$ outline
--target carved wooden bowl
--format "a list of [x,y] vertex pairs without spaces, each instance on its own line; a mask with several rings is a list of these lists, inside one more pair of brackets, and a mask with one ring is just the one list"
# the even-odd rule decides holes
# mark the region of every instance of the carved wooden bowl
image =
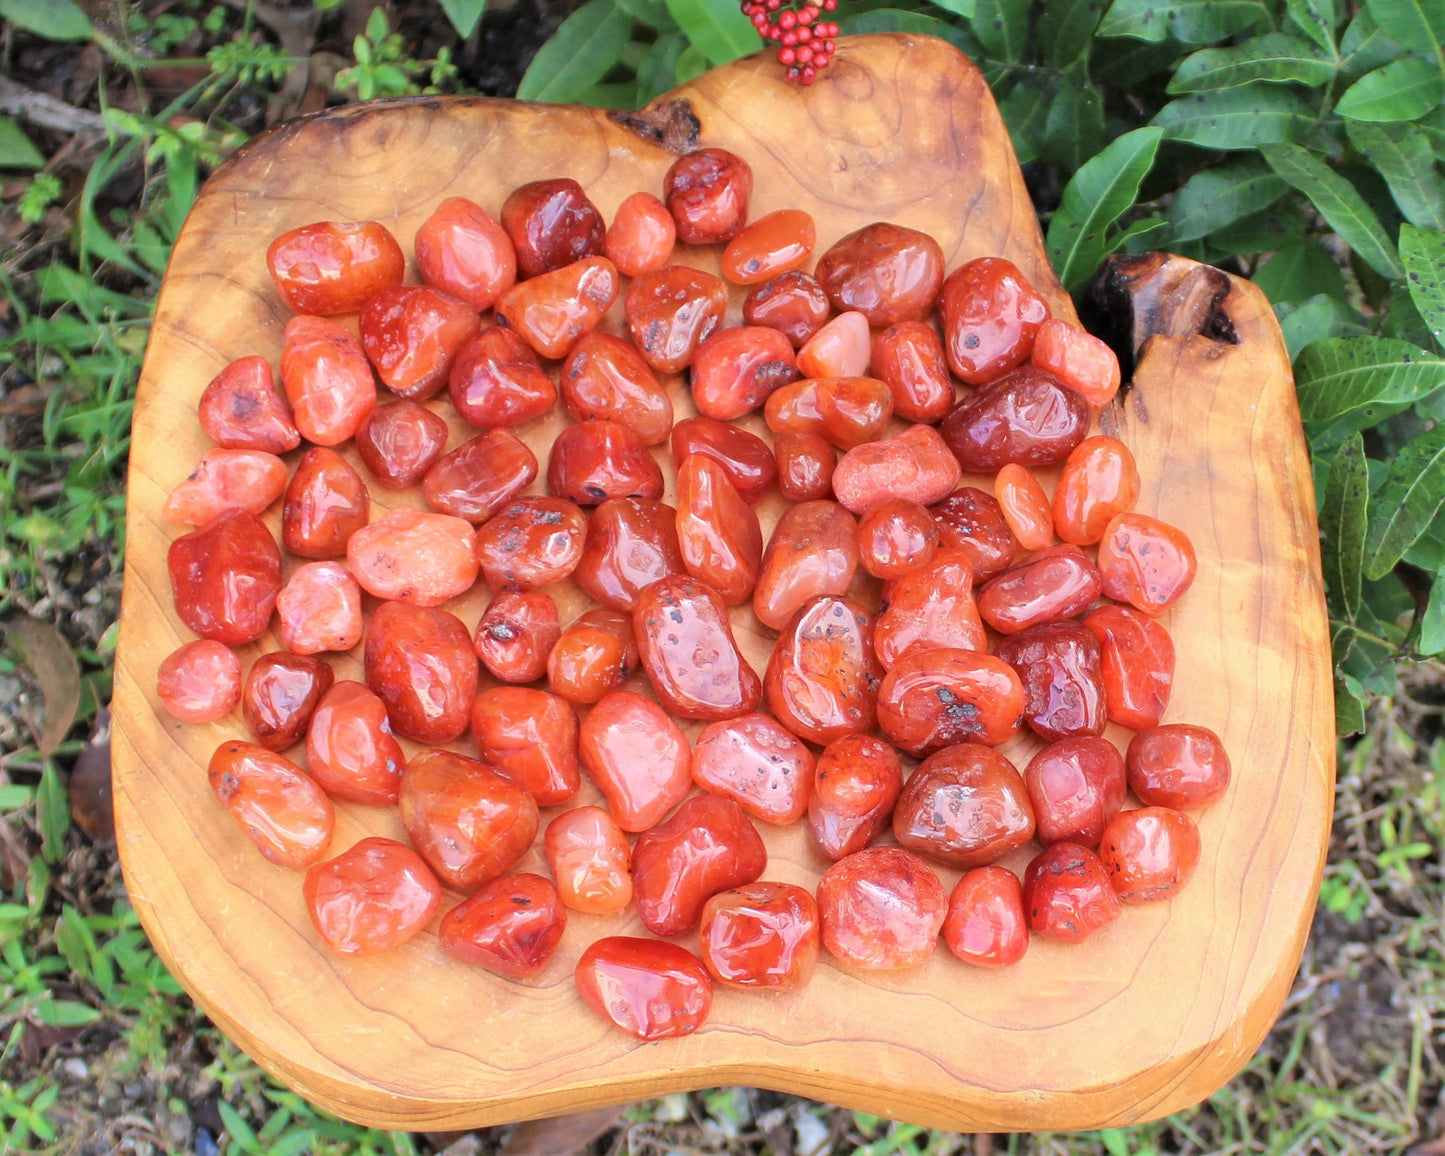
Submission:
[[[712,70],[638,115],[477,99],[393,101],[339,110],[284,125],[247,147],[208,182],[179,240],[163,287],[136,403],[113,751],[120,851],[131,898],[158,952],[204,1010],[262,1065],[324,1107],[372,1125],[438,1130],[517,1120],[711,1085],[745,1082],[924,1124],[971,1131],[1095,1127],[1155,1118],[1204,1098],[1242,1067],[1275,1019],[1298,963],[1322,871],[1334,784],[1330,662],[1309,468],[1284,347],[1266,299],[1249,284],[1174,257],[1117,266],[1105,310],[1131,334],[1138,357],[1132,385],[1100,418],[1131,447],[1146,482],[1137,508],[1184,528],[1202,561],[1196,585],[1166,620],[1180,651],[1170,720],[1215,728],[1233,756],[1236,778],[1226,798],[1199,818],[1204,852],[1194,881],[1175,901],[1136,908],[1079,947],[1035,940],[1021,965],[998,973],[972,969],[941,950],[926,968],[906,974],[848,975],[825,957],[805,991],[764,996],[719,988],[709,1023],[689,1038],[643,1046],[583,1006],[571,979],[577,956],[598,935],[640,933],[634,911],[610,920],[573,915],[558,953],[536,984],[513,984],[448,958],[432,929],[388,955],[344,959],[322,948],[303,907],[299,874],[266,863],[209,792],[204,768],[218,743],[244,733],[238,713],[210,726],[181,726],[159,710],[154,688],[159,661],[189,637],[173,610],[164,557],[177,532],[158,517],[166,496],[208,448],[195,416],[199,392],[230,359],[259,352],[276,363],[287,313],[266,276],[264,249],[279,232],[317,219],[381,219],[409,251],[416,228],[445,196],[466,195],[496,214],[507,191],[526,181],[565,174],[579,180],[608,219],[628,193],[659,188],[674,155],[699,143],[737,151],[755,168],[754,215],[792,206],[815,216],[819,253],[841,235],[880,218],[923,229],[941,241],[950,268],[980,254],[1009,256],[1066,317],[1073,308],[1048,269],[1030,201],[997,109],[978,71],[948,45],[926,38],[878,36],[849,39],[814,89],[786,85],[762,56]],[[812,885],[824,866],[799,828],[763,830],[772,857],[765,877]],[[336,852],[368,834],[402,835],[395,810],[339,804]],[[735,630],[759,673],[775,636],[740,608]],[[542,458],[564,419],[553,415],[518,430]],[[449,607],[472,627],[488,597],[481,586]],[[564,583],[555,588],[564,623],[582,607],[581,595]],[[336,660],[337,678],[359,678],[359,649]],[[680,260],[717,269],[717,251],[680,250]],[[1020,767],[1038,744],[1018,738],[1005,751]],[[375,491],[374,518],[390,503],[421,498]],[[672,383],[679,418],[693,412],[681,380]],[[760,508],[766,533],[783,505],[775,496]],[[245,662],[279,645],[270,637],[242,654]],[[457,443],[469,433],[441,400]],[[518,869],[546,870],[534,849]]]

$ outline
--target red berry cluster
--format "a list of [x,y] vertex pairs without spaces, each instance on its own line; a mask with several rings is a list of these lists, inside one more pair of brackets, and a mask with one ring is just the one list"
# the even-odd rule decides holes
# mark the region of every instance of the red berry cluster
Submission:
[[808,0],[800,7],[795,7],[795,0],[743,0],[742,10],[765,40],[778,43],[777,60],[787,68],[786,78],[805,86],[811,85],[820,71],[829,63],[835,50],[835,38],[839,33],[839,25],[817,19],[821,14],[834,12],[838,0]]

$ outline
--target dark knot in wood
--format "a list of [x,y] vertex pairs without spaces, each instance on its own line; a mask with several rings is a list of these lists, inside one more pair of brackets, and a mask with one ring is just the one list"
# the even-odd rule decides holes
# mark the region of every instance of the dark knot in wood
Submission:
[[607,114],[613,122],[679,156],[698,149],[701,124],[689,101],[680,98],[661,102],[636,111],[614,111]]

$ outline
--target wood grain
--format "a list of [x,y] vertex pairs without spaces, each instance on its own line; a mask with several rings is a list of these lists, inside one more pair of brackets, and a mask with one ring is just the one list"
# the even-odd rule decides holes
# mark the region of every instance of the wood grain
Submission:
[[[1067,317],[1073,309],[1048,270],[1032,210],[998,113],[977,70],[947,45],[925,38],[882,36],[846,40],[823,80],[808,92],[781,83],[757,57],[709,72],[628,125],[598,111],[469,99],[405,101],[351,108],[286,125],[249,146],[208,182],[177,245],[163,288],[136,404],[113,748],[120,851],[131,897],[160,955],[211,1017],[261,1064],[326,1108],[372,1125],[454,1129],[585,1109],[683,1089],[738,1082],[781,1089],[923,1124],[969,1130],[1096,1127],[1154,1118],[1206,1097],[1244,1064],[1274,1020],[1298,963],[1322,869],[1334,784],[1330,668],[1310,476],[1285,351],[1264,295],[1232,278],[1205,317],[1227,320],[1233,343],[1201,335],[1165,290],[1196,267],[1171,257],[1119,281],[1124,300],[1161,300],[1145,326],[1134,386],[1103,418],[1132,447],[1147,481],[1139,507],[1186,529],[1202,560],[1197,584],[1168,620],[1181,655],[1170,718],[1216,728],[1234,757],[1237,780],[1224,801],[1201,817],[1204,853],[1196,880],[1175,902],[1138,908],[1077,949],[1035,941],[1022,965],[1000,974],[970,969],[942,951],[925,970],[901,975],[850,976],[825,960],[805,992],[759,996],[719,990],[710,1023],[688,1039],[642,1046],[588,1013],[572,987],[572,965],[596,935],[638,932],[637,918],[573,918],[556,958],[534,986],[511,984],[446,958],[432,929],[389,956],[344,960],[322,949],[304,913],[298,875],[266,864],[209,793],[203,769],[215,745],[243,730],[236,715],[209,727],[180,726],[158,711],[154,690],[158,662],[188,636],[172,609],[164,552],[178,532],[158,519],[166,495],[207,448],[194,413],[200,390],[229,359],[257,352],[276,360],[287,314],[265,276],[264,247],[280,231],[315,219],[382,219],[409,249],[415,229],[443,197],[466,194],[495,213],[512,186],[551,175],[578,178],[607,216],[635,189],[658,190],[672,153],[692,138],[744,154],[756,170],[755,214],[796,206],[815,215],[820,248],[873,219],[897,220],[937,236],[952,266],[979,254],[1009,255]],[[823,867],[799,830],[768,830],[769,877],[811,885]],[[400,834],[394,812],[341,805],[336,850],[369,833]],[[775,637],[740,610],[737,631],[759,672]],[[543,453],[564,419],[549,416],[520,431]],[[487,599],[479,588],[451,607],[471,627]],[[583,603],[565,584],[555,591],[565,620]],[[359,652],[337,657],[337,677],[357,677]],[[681,251],[682,261],[716,268],[716,252]],[[1022,765],[1034,743],[1019,739],[1006,752]],[[672,382],[680,416],[692,412],[680,380]],[[768,528],[781,508],[775,497],[761,509]],[[242,659],[278,646],[268,637]]]

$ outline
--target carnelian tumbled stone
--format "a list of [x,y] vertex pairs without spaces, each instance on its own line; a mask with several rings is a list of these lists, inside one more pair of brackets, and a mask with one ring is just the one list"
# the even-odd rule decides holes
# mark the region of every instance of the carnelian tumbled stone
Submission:
[[1020,366],[1030,356],[1037,331],[1050,315],[1049,306],[1011,262],[1003,258],[985,257],[972,260],[952,273],[943,284],[938,302],[950,367],[966,384],[983,385]]
[[545,856],[556,882],[561,902],[571,909],[588,914],[609,915],[623,910],[631,901],[633,888],[630,870],[631,850],[621,829],[604,808],[585,806],[565,811],[549,822],[544,839]]
[[586,515],[579,507],[564,498],[550,497],[524,497],[513,501],[477,530],[475,537],[475,552],[485,580],[493,589],[535,589],[559,581],[572,573],[581,558],[587,523]]
[[1098,566],[1104,594],[1117,602],[1128,603],[1145,614],[1156,616],[1164,612],[1188,590],[1197,572],[1197,561],[1191,542],[1184,532],[1158,519],[1135,513],[1118,514],[1108,524],[1098,547]]
[[586,421],[567,427],[554,440],[549,454],[547,484],[549,492],[581,505],[596,505],[611,498],[636,497],[658,500],[663,496],[664,482],[660,466],[632,430],[619,422],[599,419]]
[[885,586],[881,609],[874,628],[875,651],[885,671],[893,669],[906,653],[942,647],[975,651],[987,650],[983,625],[972,594],[972,568],[968,555],[957,548],[938,550],[927,563]]
[[569,415],[578,422],[600,419],[615,421],[630,428],[643,445],[655,445],[666,441],[673,425],[673,407],[667,392],[659,382],[644,358],[632,344],[614,335],[594,331],[583,336],[573,347],[560,371],[559,382],[563,403]]
[[478,331],[478,312],[471,304],[430,287],[413,285],[384,290],[365,299],[358,320],[361,345],[381,381],[400,397],[418,400],[432,396],[447,384],[448,374],[460,348]]
[[517,425],[541,416],[551,410],[557,398],[556,389],[530,346],[512,329],[486,327],[470,339],[458,352],[448,376],[449,395],[460,416],[469,423],[483,428]]
[[1040,624],[1073,617],[1088,608],[1098,598],[1102,583],[1099,571],[1078,546],[1062,545],[1044,550],[988,582],[978,594],[978,607],[983,620],[1000,633],[1013,634]]
[[936,524],[926,508],[914,502],[898,499],[888,499],[869,509],[860,520],[858,528],[859,559],[864,569],[875,577],[883,579],[901,578],[926,565],[932,558],[938,546],[939,536]]
[[1099,846],[1099,855],[1113,888],[1122,903],[1134,904],[1170,898],[1179,892],[1192,876],[1200,855],[1200,836],[1194,821],[1186,814],[1169,808],[1149,806],[1141,809],[1119,812],[1104,829]]
[[721,330],[704,340],[695,351],[691,364],[690,381],[693,400],[701,414],[718,421],[732,421],[760,407],[775,390],[797,378],[798,371],[792,346],[785,336],[772,328],[757,326],[740,326]]
[[1107,718],[1106,698],[1100,663],[1100,648],[1095,634],[1079,622],[1044,623],[1003,639],[993,652],[1017,671],[1025,691],[1024,715],[1031,728],[1047,741],[1102,734]]
[[581,729],[579,746],[582,762],[607,801],[609,811],[622,829],[633,833],[649,829],[686,796],[691,785],[691,754],[686,737],[658,705],[631,692],[617,691],[602,698],[589,713]]
[[674,219],[678,239],[687,244],[701,245],[729,241],[738,234],[747,222],[748,203],[753,181],[752,170],[745,160],[730,152],[715,148],[705,148],[686,154],[675,161],[664,176],[664,200]]
[[477,696],[471,710],[472,733],[481,760],[522,785],[541,806],[556,806],[570,799],[580,787],[577,719],[571,703],[557,695],[528,687],[492,687]]
[[1096,848],[1106,825],[1122,808],[1126,791],[1124,759],[1112,743],[1100,737],[1080,737],[1054,742],[1037,753],[1025,768],[1024,778],[1036,820],[1036,834],[1041,843],[1069,842]]
[[175,540],[169,548],[167,562],[176,612],[186,626],[199,636],[231,646],[256,641],[264,634],[281,587],[281,554],[269,530],[252,513],[237,511],[223,515],[209,525]]
[[597,506],[589,518],[583,554],[572,577],[585,593],[610,610],[632,611],[643,588],[669,575],[683,573],[686,568],[676,534],[676,509],[657,500],[625,497],[610,499]]
[[800,210],[783,209],[773,212],[748,225],[729,241],[722,256],[722,271],[727,279],[738,284],[751,285],[767,281],[778,274],[803,264],[811,253],[816,239],[814,222],[810,214]]
[[355,435],[355,448],[364,465],[382,486],[393,489],[406,488],[421,479],[443,451],[449,432],[445,419],[413,401],[402,400],[378,407],[368,415]]
[[995,480],[995,493],[1006,522],[1019,543],[1027,550],[1042,550],[1053,542],[1055,527],[1051,503],[1039,482],[1027,468],[1016,463],[1005,463],[999,470]]
[[219,745],[209,762],[208,777],[213,792],[266,859],[282,867],[299,868],[316,862],[325,853],[333,834],[335,824],[334,809],[319,785],[286,757],[251,743],[232,741]]
[[735,987],[795,990],[807,985],[816,964],[820,942],[818,907],[811,894],[797,885],[773,882],[757,882],[716,894],[703,907],[700,928],[701,957],[715,979]]
[[502,295],[495,304],[495,315],[499,324],[516,331],[528,345],[540,355],[552,359],[562,359],[584,333],[594,330],[620,292],[620,277],[615,267],[605,257],[588,257],[519,283]]
[[889,326],[899,322],[921,320],[932,310],[944,278],[944,258],[939,243],[925,233],[892,223],[876,222],[840,238],[818,261],[815,274],[836,309],[861,311],[871,326]]
[[940,339],[932,326],[922,321],[905,321],[889,327],[873,339],[869,363],[872,373],[889,385],[893,393],[894,413],[905,420],[932,424],[942,419],[954,405],[955,393]]
[[200,424],[208,437],[218,446],[235,449],[247,449],[280,454],[296,448],[301,440],[288,404],[278,390],[269,362],[261,356],[246,356],[229,363],[207,386],[201,396],[198,407]]
[[984,582],[1007,569],[1017,553],[1018,544],[1004,518],[1001,509],[993,496],[975,487],[962,487],[931,509],[938,525],[942,547],[961,550],[972,562],[975,578],[980,582]]
[[524,873],[493,879],[444,916],[439,927],[439,938],[444,949],[453,956],[510,979],[528,979],[540,974],[560,941],[566,925],[566,913],[552,881],[536,874]]
[[304,564],[296,569],[278,594],[276,605],[280,641],[285,648],[295,654],[313,654],[328,651],[347,651],[362,639],[363,627],[360,586],[341,562],[319,561]]
[[162,519],[168,523],[203,527],[230,510],[243,510],[258,515],[277,499],[286,487],[287,467],[275,454],[257,451],[217,448],[206,452],[192,473],[171,492],[162,510]]
[[638,192],[629,196],[621,203],[604,237],[604,253],[625,276],[633,277],[665,266],[670,258],[676,239],[676,227],[671,214],[664,203],[650,193]]
[[1130,742],[1126,755],[1126,772],[1129,786],[1145,805],[1185,810],[1201,809],[1217,801],[1228,788],[1232,771],[1230,760],[1218,736],[1208,728],[1187,724],[1167,724],[1137,733]]
[[402,777],[398,802],[401,820],[412,844],[444,884],[468,892],[507,871],[529,849],[540,822],[537,803],[516,779],[482,763],[447,750],[435,749],[421,752],[408,763]]
[[1110,721],[1141,731],[1157,726],[1170,699],[1175,663],[1175,649],[1171,638],[1162,624],[1130,607],[1107,605],[1090,612],[1082,621],[1099,639],[1101,647],[1101,667]]
[[863,513],[882,501],[893,499],[928,505],[943,499],[953,491],[962,476],[959,464],[941,437],[931,426],[916,424],[897,436],[852,447],[838,463],[832,479],[833,488],[840,502],[855,513]]
[[1122,911],[1120,900],[1110,884],[1108,872],[1095,852],[1078,844],[1061,842],[1050,845],[1029,863],[1024,878],[1024,906],[1030,928],[1044,938],[1065,943],[1077,943],[1117,919]]
[[867,372],[870,353],[870,334],[867,320],[861,313],[847,312],[837,316],[823,326],[800,347],[797,354],[798,373],[805,378],[847,378],[861,376]]
[[835,502],[813,501],[790,506],[781,516],[766,547],[753,596],[754,612],[762,624],[780,631],[806,601],[820,595],[843,595],[849,590],[859,559],[857,525],[851,515]]
[[948,648],[907,652],[884,677],[878,691],[878,721],[884,733],[902,750],[922,756],[954,743],[977,742],[997,746],[1013,735],[1021,724],[1026,695],[1016,672],[1002,660],[989,654]]
[[355,532],[367,526],[370,509],[370,498],[365,482],[342,456],[330,448],[319,446],[306,451],[286,488],[282,514],[282,543],[290,553],[307,558],[333,558],[345,554],[349,540]]
[[947,414],[940,426],[941,434],[967,473],[990,473],[1008,462],[1041,467],[1063,461],[1087,435],[1092,413],[1083,399],[1050,375],[1027,366],[978,389]]
[[631,281],[625,297],[625,317],[634,343],[654,370],[664,373],[678,373],[690,363],[698,345],[721,324],[728,300],[728,288],[723,280],[711,274],[685,266],[672,265],[640,274]]
[[814,758],[809,748],[767,715],[755,713],[712,723],[696,739],[692,763],[693,780],[704,789],[734,800],[751,815],[767,823],[786,826],[799,820],[807,809],[813,781]]
[[827,322],[830,310],[826,293],[813,277],[797,271],[789,271],[753,288],[744,300],[743,314],[746,324],[764,326],[775,329],[784,334],[795,348],[800,347]]
[[832,495],[832,478],[837,462],[837,452],[820,434],[804,432],[784,431],[775,434],[773,451],[776,463],[778,488],[784,497],[796,503],[825,499]]
[[755,710],[762,694],[762,683],[737,646],[723,598],[706,583],[682,574],[662,579],[641,591],[633,616],[640,660],[656,695],[670,712],[684,718],[713,720],[730,718]]
[[1035,831],[1035,818],[1023,779],[1009,761],[989,747],[967,742],[945,748],[924,761],[907,781],[894,809],[893,831],[901,846],[954,866],[969,868],[993,863],[1028,843]]
[[422,480],[422,491],[426,501],[440,512],[478,524],[489,521],[537,477],[538,462],[530,448],[507,428],[489,429],[441,457],[425,474]]
[[363,661],[366,684],[385,704],[393,726],[399,734],[423,743],[439,743],[454,740],[466,730],[479,679],[478,662],[464,623],[446,611],[386,601],[373,612],[368,628]]
[[345,681],[335,683],[316,706],[306,738],[307,771],[331,796],[359,803],[382,806],[396,803],[406,757],[394,736],[384,702],[359,682]]
[[721,466],[740,496],[751,505],[760,499],[777,476],[777,467],[773,452],[761,438],[726,422],[703,416],[678,421],[671,433],[671,448],[674,465],[680,467],[689,455],[698,454],[712,459]]
[[346,544],[347,566],[365,591],[377,597],[424,607],[435,606],[469,590],[475,582],[479,568],[471,524],[459,518],[420,511],[399,505],[375,522],[352,533]]
[[467,303],[475,311],[483,311],[491,307],[497,298],[516,282],[516,254],[510,238],[498,222],[482,207],[462,197],[449,197],[441,203],[418,229],[414,241],[414,253],[419,272],[426,283]]
[[1026,953],[1029,940],[1028,925],[1023,906],[1022,885],[1017,875],[1003,866],[984,866],[965,872],[950,895],[948,911],[942,932],[945,944],[957,958],[980,967],[1001,968],[1018,963]]
[[183,645],[163,660],[157,673],[157,695],[167,712],[182,722],[197,723],[213,722],[228,713],[239,703],[241,692],[241,663],[235,652],[219,642],[202,638]]
[[1133,455],[1123,443],[1113,438],[1100,436],[1087,438],[1071,451],[1065,463],[1053,501],[1053,523],[1061,539],[1079,545],[1098,542],[1112,517],[1131,509],[1138,496],[1140,481]]
[[296,744],[305,735],[315,709],[334,681],[334,674],[328,662],[315,657],[296,655],[282,651],[263,655],[253,664],[243,687],[242,698],[243,717],[259,745],[275,751],[282,751]]
[[530,182],[515,189],[502,204],[500,222],[512,243],[522,277],[533,278],[603,251],[605,228],[602,216],[575,179],[559,178]]
[[927,863],[917,856],[898,848],[882,847],[864,849],[834,863],[819,880],[817,894],[823,945],[846,967],[862,970],[892,970],[921,967],[932,957],[947,913],[948,900],[944,887]]
[[763,685],[768,706],[775,717],[797,736],[823,745],[847,735],[871,731],[877,718],[878,689],[882,673],[874,651],[872,621],[865,607],[850,598],[824,595],[805,603],[783,630],[770,657]]
[[353,437],[366,417],[376,408],[375,378],[361,346],[342,325],[322,317],[296,316],[285,327],[280,369],[281,377],[297,429],[307,441],[324,446],[335,446]]
[[543,593],[504,591],[495,596],[480,619],[473,637],[474,647],[483,665],[493,677],[507,683],[527,683],[542,677],[546,670],[547,659],[561,632],[557,608],[551,597]]
[[326,222],[305,225],[279,235],[268,248],[266,259],[271,278],[286,305],[299,314],[340,314],[356,312],[364,299],[374,293],[401,284],[405,270],[405,256],[393,235],[377,221],[353,222]]
[[780,388],[769,397],[765,406],[765,419],[772,432],[806,432],[819,434],[840,449],[847,450],[882,436],[892,415],[892,395],[886,383],[867,377],[806,379]]
[[386,838],[365,838],[339,856],[311,867],[304,879],[303,892],[312,923],[327,946],[338,953],[353,955],[370,954],[393,949],[419,933],[430,921],[440,904],[442,889],[422,858],[405,844]]
[[547,671],[549,684],[554,692],[573,703],[593,703],[624,684],[638,666],[638,649],[631,617],[624,613],[603,608],[595,608],[584,613],[563,631],[548,656]]
[[758,880],[767,864],[767,849],[754,827],[735,800],[704,794],[686,800],[672,817],[642,833],[633,849],[633,881],[639,916],[647,929],[657,935],[671,938],[697,926],[706,900],[719,892]]
[[722,466],[712,458],[694,454],[683,461],[677,475],[677,535],[684,563],[691,575],[706,582],[730,604],[739,604],[751,596],[761,563],[763,544],[758,517],[750,505],[738,494]]
[[585,949],[577,965],[574,978],[580,993],[590,1007],[614,1025],[641,1040],[651,1041],[688,1035],[702,1025],[712,1004],[712,981],[701,959],[675,944],[634,937],[604,937]]
[[1050,318],[1036,332],[1030,362],[1037,367],[1053,374],[1084,397],[1097,410],[1107,405],[1117,392],[1121,381],[1121,371],[1118,358],[1106,343],[1083,330],[1062,320]]
[[865,848],[887,827],[903,781],[901,762],[891,746],[871,736],[850,735],[828,745],[817,760],[813,788],[808,807],[809,830],[817,847],[829,860],[836,861]]

